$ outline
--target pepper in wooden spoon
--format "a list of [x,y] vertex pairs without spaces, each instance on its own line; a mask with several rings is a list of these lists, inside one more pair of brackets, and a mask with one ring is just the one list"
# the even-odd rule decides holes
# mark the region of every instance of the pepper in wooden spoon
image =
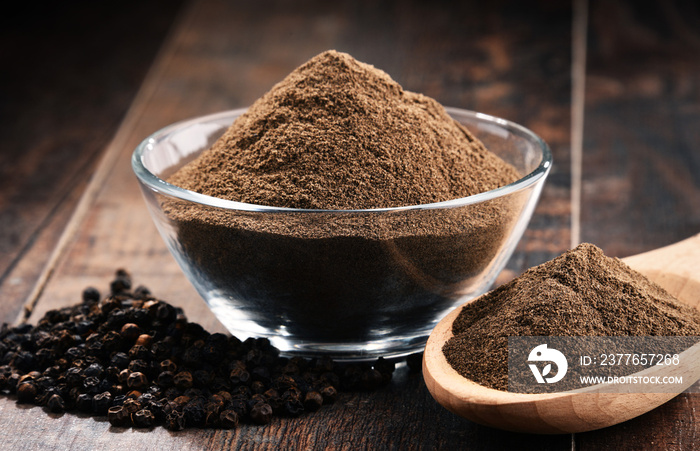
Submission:
[[[540,433],[580,432],[609,426],[642,414],[673,398],[678,393],[619,393],[601,392],[599,385],[582,390],[540,394],[511,393],[507,391],[502,379],[482,377],[491,362],[465,359],[462,365],[448,362],[442,347],[453,337],[456,319],[458,336],[468,326],[477,327],[464,340],[476,347],[492,345],[495,335],[506,336],[516,330],[518,335],[700,335],[700,273],[700,234],[686,240],[664,248],[624,259],[633,271],[616,259],[605,257],[595,246],[585,245],[539,267],[530,270],[514,281],[468,304],[465,315],[460,307],[443,319],[433,331],[426,346],[423,365],[423,372],[427,387],[437,401],[452,412],[478,423],[509,430]],[[674,374],[684,375],[685,389],[700,377],[700,343],[683,352],[682,365],[672,368]],[[518,314],[503,294],[532,297],[524,301]],[[544,286],[534,287],[522,283],[523,278],[540,281]],[[519,321],[527,323],[530,329],[513,328]],[[461,372],[480,380],[482,386],[464,376]],[[505,378],[508,371],[500,368],[500,377]],[[674,328],[679,322],[685,324],[685,329]],[[669,294],[681,301],[685,306],[676,303]],[[489,329],[492,334],[478,335]],[[669,370],[652,368],[656,372]]]

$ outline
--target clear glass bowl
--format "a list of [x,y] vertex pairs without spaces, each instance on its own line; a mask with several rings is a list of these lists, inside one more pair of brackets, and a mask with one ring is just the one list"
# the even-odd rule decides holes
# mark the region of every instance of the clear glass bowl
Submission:
[[527,175],[512,184],[474,196],[437,203],[393,208],[358,210],[309,210],[271,207],[224,200],[189,191],[167,183],[164,179],[210,146],[245,109],[222,112],[177,123],[155,133],[142,142],[133,153],[132,163],[154,222],[179,265],[217,317],[237,338],[266,337],[284,353],[295,355],[325,355],[344,360],[366,360],[380,356],[395,357],[421,351],[434,325],[455,307],[485,292],[511,256],[529,221],[552,162],[547,144],[526,128],[502,119],[469,111],[447,108],[448,114],[471,130],[489,149]]

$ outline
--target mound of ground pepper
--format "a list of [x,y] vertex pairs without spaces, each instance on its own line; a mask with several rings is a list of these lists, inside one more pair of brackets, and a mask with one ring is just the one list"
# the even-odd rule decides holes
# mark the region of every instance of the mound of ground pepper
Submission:
[[328,209],[359,209],[393,207],[431,203],[469,196],[507,185],[521,177],[514,168],[489,151],[464,127],[452,119],[438,102],[423,95],[407,91],[382,71],[340,52],[326,51],[300,66],[258,100],[199,158],[180,169],[167,180],[172,184],[210,196],[249,203],[282,207]]
[[[267,330],[284,330],[299,341],[343,343],[382,339],[387,335],[429,335],[431,321],[462,297],[481,287],[492,262],[502,249],[529,197],[528,189],[480,202],[437,209],[408,209],[389,212],[252,212],[209,207],[165,197],[161,202],[190,270],[227,298],[231,308],[245,310],[248,317]],[[435,100],[403,89],[385,73],[338,51],[326,51],[303,64],[265,94],[231,125],[215,143],[167,179],[172,184],[217,198],[270,206],[321,209],[366,209],[423,204],[460,198],[503,186],[519,179],[519,172],[485,147],[471,132],[451,118]],[[236,334],[238,324],[225,324]]]
[[443,347],[443,352],[450,365],[463,376],[487,387],[502,390],[508,390],[508,337],[535,336],[700,336],[700,311],[682,304],[662,288],[618,259],[605,256],[601,249],[591,244],[584,243],[552,260],[530,269],[515,279],[465,305],[453,323],[452,330],[454,335]]

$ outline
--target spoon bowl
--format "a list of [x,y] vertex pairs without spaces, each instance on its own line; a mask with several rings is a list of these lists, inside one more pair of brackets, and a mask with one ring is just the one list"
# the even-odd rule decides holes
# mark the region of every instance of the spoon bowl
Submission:
[[[675,397],[679,393],[619,393],[599,392],[597,386],[566,392],[539,394],[531,394],[507,392],[484,387],[463,377],[449,365],[442,351],[443,344],[452,337],[452,324],[462,309],[458,308],[441,320],[431,334],[426,345],[423,363],[423,375],[429,391],[436,401],[452,412],[477,423],[510,431],[537,433],[563,433],[582,432],[610,426],[633,418],[653,409]],[[623,259],[630,266],[661,286],[679,300],[700,310],[700,275],[697,270],[700,265],[700,233],[681,242],[652,251]],[[685,351],[684,365],[677,369],[689,386],[700,377],[700,343]],[[643,371],[660,374],[664,367],[653,367]]]

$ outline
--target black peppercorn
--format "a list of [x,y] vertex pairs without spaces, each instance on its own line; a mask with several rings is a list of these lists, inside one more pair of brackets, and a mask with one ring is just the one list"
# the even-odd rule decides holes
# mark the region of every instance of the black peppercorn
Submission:
[[177,372],[177,365],[171,360],[167,359],[160,362],[160,367],[161,371],[168,371],[173,373]]
[[131,372],[141,372],[146,373],[149,369],[149,364],[144,360],[138,359],[134,359],[129,362],[128,366],[128,370]]
[[79,410],[83,412],[89,412],[93,410],[93,397],[89,394],[83,393],[78,396],[76,400],[75,407]]
[[258,424],[268,424],[271,420],[273,412],[272,408],[269,404],[265,403],[257,403],[251,408],[250,413],[250,417],[252,421]]
[[52,349],[46,348],[38,349],[35,355],[37,366],[40,368],[44,368],[52,364],[55,359],[55,353]]
[[228,402],[227,401],[226,408],[234,411],[238,414],[239,418],[246,418],[249,412],[249,408],[248,405],[244,399],[239,398],[235,398]]
[[147,408],[153,415],[156,422],[161,422],[165,419],[164,405],[164,401],[160,400],[156,401],[152,401],[147,404]]
[[83,290],[82,294],[82,298],[84,302],[89,303],[94,303],[99,302],[100,298],[100,293],[96,288],[92,287],[88,287]]
[[36,327],[26,324],[16,327],[0,326],[0,390],[17,394],[17,401],[40,405],[53,412],[77,410],[107,416],[111,425],[122,427],[149,427],[159,424],[171,430],[195,427],[236,428],[240,420],[266,425],[274,415],[294,416],[318,410],[322,404],[333,402],[338,397],[335,387],[372,389],[389,381],[394,370],[394,363],[380,359],[372,364],[341,365],[326,357],[309,360],[299,357],[283,358],[267,339],[248,338],[244,341],[219,333],[210,334],[199,325],[188,321],[182,310],[154,298],[145,287],[130,293],[131,279],[126,271],[119,271],[112,287],[113,293],[99,304],[99,293],[93,289],[83,290],[83,304],[50,311],[41,319]]
[[323,398],[324,404],[331,404],[335,402],[337,398],[337,390],[332,385],[328,385],[321,388],[320,393]]
[[105,379],[111,382],[118,382],[118,378],[120,373],[120,369],[118,367],[114,366],[110,366],[105,369],[105,374],[104,372]]
[[193,378],[191,373],[187,371],[182,371],[174,375],[173,380],[174,385],[179,389],[182,390],[192,387],[193,383]]
[[137,299],[145,300],[149,298],[151,294],[150,290],[147,287],[140,285],[139,286],[135,288],[133,292],[133,296]]
[[301,415],[304,411],[304,406],[301,400],[297,399],[290,399],[285,401],[284,401],[283,405],[284,413],[289,416],[294,417]]
[[353,389],[359,388],[361,381],[363,372],[362,368],[358,365],[348,365],[344,370],[341,376],[341,387],[352,390]]
[[121,394],[119,395],[115,395],[113,398],[111,405],[114,406],[123,406],[123,405],[127,398],[125,394]]
[[166,415],[164,427],[169,430],[178,431],[184,429],[186,424],[184,413],[181,411],[173,410]]
[[121,308],[121,302],[119,299],[112,297],[106,299],[101,303],[100,308],[102,313],[107,314],[113,311],[113,310]]
[[334,368],[334,364],[333,360],[328,357],[321,357],[314,360],[314,369],[319,373],[332,372]]
[[181,396],[182,392],[178,389],[174,387],[170,387],[165,390],[163,394],[165,398],[169,400],[173,400],[178,397]]
[[135,345],[141,346],[147,348],[150,346],[153,340],[153,336],[152,336],[148,334],[142,334],[137,337],[137,338],[135,342]]
[[129,415],[122,406],[111,406],[107,412],[107,416],[108,420],[112,426],[117,427],[124,427],[128,425],[131,421]]
[[27,381],[19,383],[16,390],[17,400],[18,403],[33,403],[37,394],[38,390],[35,382],[30,380],[31,381]]
[[220,391],[219,391],[212,396],[214,399],[214,397],[219,398],[225,403],[229,402],[233,399],[232,398],[231,394],[227,391],[222,391],[224,390]]
[[297,383],[291,376],[287,375],[280,375],[279,377],[275,378],[273,382],[273,386],[277,388],[281,392],[285,391],[292,387],[296,387]]
[[334,372],[325,372],[320,375],[319,380],[321,382],[326,384],[327,385],[331,385],[335,387],[340,386],[341,382],[340,376]]
[[304,398],[304,409],[308,411],[313,412],[318,411],[321,407],[323,403],[323,396],[319,392],[315,391],[308,391]]
[[381,357],[373,364],[374,369],[375,369],[381,373],[383,379],[382,383],[386,383],[390,381],[396,365],[393,361],[389,361]]
[[148,428],[153,426],[156,420],[154,414],[150,410],[146,409],[142,409],[132,414],[131,418],[133,423],[135,427],[144,428]]
[[89,366],[83,370],[83,375],[87,377],[92,377],[101,378],[104,372],[104,368],[98,363],[94,363]]
[[121,328],[120,333],[121,337],[129,342],[133,342],[142,334],[142,330],[137,324],[131,323],[125,323]]
[[174,382],[174,375],[172,372],[168,371],[163,371],[163,372],[159,374],[157,380],[159,385],[163,387],[167,388],[172,386]]
[[128,369],[123,369],[125,370],[120,371],[118,375],[118,382],[121,384],[127,384],[127,382],[128,378],[131,373],[132,372]]
[[204,427],[207,415],[207,413],[202,405],[198,402],[190,403],[184,407],[183,412],[185,416],[186,421],[186,425],[190,427]]
[[142,396],[142,392],[136,389],[135,389],[126,393],[126,396],[127,398],[136,399]]
[[187,404],[190,400],[191,399],[189,396],[181,395],[173,399],[173,403],[178,406],[182,407]]
[[127,367],[130,361],[130,359],[126,353],[122,352],[116,352],[116,353],[112,355],[111,361],[112,365],[113,365],[118,368],[123,369]]
[[76,330],[76,334],[81,335],[79,336],[84,336],[92,331],[94,327],[94,325],[93,321],[85,320],[86,321],[81,321],[77,323]]
[[155,400],[155,398],[153,394],[146,392],[148,393],[143,393],[139,398],[138,396],[137,400],[142,406],[146,406],[149,403]]
[[274,401],[278,400],[278,397],[264,396],[266,395],[260,394],[254,394],[248,399],[248,403],[251,408],[255,405],[258,404],[268,403],[271,401],[275,402]]
[[54,394],[47,400],[46,406],[50,411],[56,413],[62,413],[65,409],[65,403],[62,397],[58,394]]
[[35,356],[31,352],[23,351],[16,354],[11,364],[13,366],[24,373],[28,372],[36,367],[37,363]]
[[170,305],[165,303],[159,302],[155,308],[155,314],[156,318],[162,321],[168,322],[172,322],[175,318],[177,313],[174,308]]
[[135,345],[130,349],[128,354],[130,358],[135,359],[145,360],[146,361],[151,360],[152,356],[153,356],[149,349],[144,346],[139,345]]
[[83,381],[83,385],[84,389],[88,392],[95,393],[99,393],[99,387],[101,380],[95,377],[86,377]]
[[194,346],[189,346],[185,351],[182,356],[182,361],[187,365],[191,366],[195,366],[202,361],[201,353],[200,349]]
[[148,382],[146,375],[140,372],[133,372],[128,376],[127,381],[127,385],[131,388],[139,389],[147,386]]
[[262,393],[266,390],[266,386],[263,382],[259,381],[256,381],[252,382],[250,387],[253,392],[257,394]]
[[140,402],[138,400],[130,398],[127,397],[124,401],[122,405],[126,413],[130,415],[140,410],[141,410],[142,406]]
[[131,280],[130,276],[127,272],[123,270],[118,270],[116,276],[116,278],[111,282],[110,287],[112,294],[119,294],[128,291],[131,287]]
[[65,381],[70,387],[77,386],[82,386],[85,376],[80,368],[76,367],[70,367],[64,374]]
[[289,362],[282,368],[282,372],[285,374],[290,375],[295,375],[299,374],[300,371],[297,365],[293,363]]
[[220,413],[219,419],[221,427],[225,429],[232,429],[237,427],[239,423],[239,417],[237,413],[233,410],[225,410]]
[[99,415],[105,415],[107,411],[111,404],[112,396],[110,392],[104,392],[98,394],[93,397],[93,412]]

